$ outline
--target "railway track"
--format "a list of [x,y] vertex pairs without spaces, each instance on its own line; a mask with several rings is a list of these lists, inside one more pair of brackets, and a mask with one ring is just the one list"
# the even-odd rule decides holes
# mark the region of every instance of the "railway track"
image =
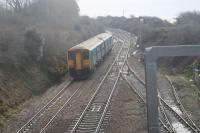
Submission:
[[[62,99],[63,96],[66,90],[69,86],[71,86],[74,81],[72,80],[60,91],[44,106],[26,123],[17,131],[17,133],[32,132],[38,132],[43,133],[41,132],[46,132],[46,131],[51,125],[55,119],[64,109],[69,103],[72,99],[72,98],[76,96],[79,91],[81,87],[74,87],[77,89],[74,89],[74,90],[70,97],[69,96],[66,98]],[[113,51],[116,51],[118,53],[120,52],[115,50]],[[61,102],[60,106],[59,103],[57,102]],[[115,46],[116,48],[116,45]],[[54,111],[51,111],[52,110]],[[50,118],[47,118],[48,117]]]
[[199,133],[200,131],[198,127],[195,124],[189,117],[184,108],[182,104],[178,98],[177,93],[176,95],[175,89],[168,77],[165,76],[164,78],[168,81],[171,87],[169,88],[171,89],[166,89],[164,90],[160,88],[159,91],[160,91],[159,98],[166,111],[171,115],[168,115],[169,120],[170,119],[174,121],[172,121],[173,126],[176,130],[176,132],[186,132]]
[[[115,59],[110,68],[99,85],[96,91],[92,97],[84,110],[79,117],[75,118],[70,127],[68,128],[67,133],[81,133],[96,132],[94,133],[100,132],[104,132],[104,128],[103,128],[106,124],[105,118],[108,121],[110,115],[109,111],[109,107],[111,100],[113,94],[117,84],[120,77],[121,69],[124,64],[128,54],[129,48],[129,43],[124,43],[124,45],[121,49],[119,54],[118,55]],[[121,66],[119,69],[117,63]],[[123,59],[123,60],[120,59],[124,58]]]
[[[168,81],[171,86],[172,94],[173,97],[168,97],[168,99],[162,98],[161,95],[162,93],[159,94],[159,102],[160,108],[159,106],[160,118],[161,118],[163,122],[159,121],[162,123],[166,123],[165,124],[168,128],[169,129],[168,132],[192,132],[199,133],[200,131],[198,126],[194,123],[185,110],[180,100],[179,99],[174,87],[172,83],[168,77],[166,77]],[[139,83],[143,86],[145,86],[145,82],[142,80],[141,79],[130,67],[129,65],[125,66],[125,70],[123,71],[127,72],[124,74],[128,74],[127,71],[129,69],[134,76],[131,78],[135,77],[134,78],[139,81]],[[135,88],[135,92],[136,94],[137,92],[138,96],[143,102],[145,99],[146,92],[145,89],[143,89],[137,90],[136,88],[141,88],[141,86],[132,86],[132,88]],[[185,129],[181,130],[180,128],[178,129],[177,125],[179,126],[181,123]],[[178,124],[174,126],[174,122],[175,120],[170,120],[174,118],[176,119],[176,120]],[[164,94],[168,94],[170,92],[164,92]],[[175,100],[172,102],[171,98]],[[176,105],[176,107],[173,106]],[[177,111],[178,108],[178,113]],[[181,111],[181,115],[180,113]]]
[[172,89],[173,93],[172,93],[177,104],[177,105],[182,112],[184,116],[184,118],[191,126],[195,131],[196,129],[196,132],[200,133],[200,129],[199,128],[195,123],[190,117],[184,107],[180,100],[175,88],[172,82],[169,77],[170,76],[165,75],[166,78],[170,84]]
[[50,126],[53,121],[57,116],[64,108],[71,100],[78,92],[81,88],[80,86],[71,96],[61,107],[55,114],[54,116],[53,114],[53,116],[49,121],[42,129],[40,132],[41,133],[47,132],[46,131],[49,126]]
[[[145,82],[140,79],[132,69],[130,70],[130,68],[128,64],[128,62],[126,62],[126,64],[124,66],[122,74],[122,78],[127,81],[127,82],[131,88],[134,92],[135,93],[136,93],[138,97],[138,101],[139,100],[145,104],[146,104],[145,91]],[[161,113],[163,117],[163,121],[161,118],[159,119],[160,123],[166,132],[172,133],[176,133],[175,132],[167,117],[165,111],[164,113],[164,109],[163,106],[160,106],[160,113]],[[139,80],[139,85],[140,83],[142,85],[140,86],[136,86],[134,85],[138,84],[137,82],[136,84],[131,84],[130,80],[129,82],[125,75],[127,75],[127,73],[130,77],[129,72],[129,70],[133,75],[132,79],[134,77],[138,82]],[[134,48],[135,47],[131,47],[129,52],[133,50]],[[137,87],[140,88],[143,88],[142,91],[143,89],[142,93],[141,90],[142,89],[138,90]],[[134,43],[134,46],[136,46],[136,43]],[[135,38],[131,38],[134,39],[135,41]],[[131,39],[130,40],[131,42]]]
[[[125,80],[129,85],[134,92],[135,93],[137,94],[139,98],[138,99],[144,103],[145,104],[146,104],[146,100],[145,87],[145,82],[139,78],[136,74],[129,66],[130,65],[126,65],[126,66],[129,70],[129,72],[130,72],[128,76],[125,76],[129,73],[126,73],[122,75]],[[164,110],[163,111],[163,106],[160,106],[159,110],[160,114],[160,116],[159,120],[162,128],[163,128],[162,130],[169,133],[176,133],[169,121]],[[136,81],[133,83],[130,81],[132,80]],[[139,86],[137,85],[140,84]],[[132,77],[131,75],[132,73]]]
[[66,89],[67,88],[73,83],[73,79],[69,81],[69,83],[60,90],[46,105],[45,103],[45,107],[44,105],[33,117],[30,118],[32,119],[27,120],[29,121],[25,123],[17,132],[18,133],[23,133],[31,129],[31,128],[37,121],[40,117],[40,116],[44,114],[45,112],[46,111],[54,105],[59,98],[62,97]]
[[170,84],[171,85],[174,96],[175,100],[176,98],[177,104],[180,108],[181,110],[184,114],[184,116],[186,116],[185,120],[186,118],[187,120],[193,127],[194,128],[199,132],[200,132],[200,129],[199,128],[195,123],[190,117],[182,104],[177,93],[175,88],[172,82],[168,76],[166,74],[165,78],[166,77]]
[[[40,133],[51,132],[57,132],[55,127],[52,126],[58,126],[62,129],[63,127],[60,125],[56,125],[56,121],[61,121],[59,120],[63,119],[61,118],[67,114],[64,112],[68,112],[71,111],[66,108],[66,107],[68,103],[68,101],[77,101],[77,97],[78,99],[81,94],[82,95],[84,94],[80,92],[78,90],[77,93],[81,93],[78,97],[77,95],[79,94],[75,95],[77,94],[75,92],[71,97],[57,112],[48,123],[44,126],[40,132]],[[106,118],[108,118],[109,112],[108,112],[105,117]],[[91,82],[93,83],[91,84],[96,86],[96,83],[95,82]],[[77,103],[74,103],[72,102],[70,105],[72,106]],[[64,129],[62,130],[59,129],[60,132],[64,132]],[[115,46],[115,47],[119,47],[117,43]],[[93,92],[93,90],[90,95],[88,96],[91,96]],[[82,91],[84,91],[83,89],[85,88],[81,88]],[[96,88],[92,89],[95,90],[95,89]],[[119,52],[118,50],[117,52]],[[90,88],[92,88],[91,86]],[[85,82],[84,83],[85,85]],[[79,89],[80,91],[80,88]]]
[[[118,36],[119,42],[124,43],[124,47],[122,47],[118,55],[115,59],[110,68],[99,85],[86,107],[79,117],[75,118],[67,130],[68,133],[95,132],[95,133],[99,132],[103,133],[106,125],[108,125],[108,122],[111,115],[109,109],[112,96],[118,82],[121,76],[127,81],[129,85],[134,91],[138,96],[141,101],[146,104],[145,96],[146,94],[145,90],[145,83],[132,69],[128,64],[127,59],[130,48],[130,42],[128,34],[123,36]],[[164,132],[174,133],[178,132],[174,128],[170,121],[168,113],[170,112],[178,120],[188,128],[192,132],[199,133],[200,131],[198,127],[195,124],[190,118],[184,109],[173,87],[172,83],[169,79],[169,82],[172,86],[175,98],[180,108],[184,115],[183,117],[178,113],[159,95],[159,106],[160,117],[159,121]],[[58,101],[63,95],[65,91],[73,82],[73,80],[67,85],[37,113],[24,125],[22,127],[17,133],[23,133],[30,130],[42,115]],[[48,132],[47,130],[55,119],[78,92],[80,91],[81,87],[77,88],[69,98],[65,99],[65,102],[54,113],[46,124],[41,127],[43,127],[40,133]],[[135,85],[129,81],[133,79],[134,76],[134,82],[139,82],[140,85]],[[139,88],[144,88],[144,89],[137,89]]]
[[[176,93],[177,92],[173,91],[173,94],[175,98],[175,101],[177,101],[177,105],[180,106],[180,110],[183,111],[183,116],[176,112],[170,104],[165,101],[159,94],[159,103],[160,107],[159,108],[160,114],[163,114],[164,118],[162,123],[166,123],[165,125],[167,126],[169,130],[166,131],[171,132],[180,132],[175,129],[174,125],[172,125],[170,120],[172,116],[176,119],[177,119],[179,123],[182,123],[186,128],[187,126],[188,131],[185,132],[190,132],[199,133],[199,129],[192,120],[191,120],[186,112],[184,114],[184,109],[179,99],[176,98],[178,98]],[[144,86],[145,86],[145,82],[131,69],[129,65],[127,65],[130,71],[139,82]],[[141,91],[139,95],[143,97],[141,98],[143,99],[145,98],[144,93],[145,95],[145,91]],[[171,84],[171,85],[173,84],[169,81]],[[174,89],[173,85],[172,88],[173,89]]]

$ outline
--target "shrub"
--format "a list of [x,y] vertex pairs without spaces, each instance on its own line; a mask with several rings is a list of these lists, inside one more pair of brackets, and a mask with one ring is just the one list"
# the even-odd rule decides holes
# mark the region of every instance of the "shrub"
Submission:
[[27,30],[26,29],[25,35],[25,39],[24,43],[25,45],[24,47],[27,52],[30,59],[31,60],[34,62],[36,62],[40,60],[43,56],[43,52],[44,40],[43,36],[40,34],[36,28],[31,28]]

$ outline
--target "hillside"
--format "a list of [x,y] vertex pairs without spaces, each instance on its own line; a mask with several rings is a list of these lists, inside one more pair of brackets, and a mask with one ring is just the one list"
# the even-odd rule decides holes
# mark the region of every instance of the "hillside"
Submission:
[[[132,16],[130,18],[122,17],[114,17],[110,16],[104,17],[99,17],[98,16],[97,21],[103,25],[108,26],[106,27],[119,28],[125,30],[138,36],[138,38],[139,50],[144,51],[145,47],[156,46],[181,45],[198,45],[200,42],[200,26],[199,28],[200,20],[200,12],[194,11],[192,12],[185,12],[181,13],[174,19],[174,23],[170,23],[170,22],[157,17],[145,16],[138,17]],[[199,64],[200,63],[198,58],[191,57],[178,57],[174,58],[169,58],[160,60],[163,66],[164,65],[165,65],[171,69],[168,70],[174,70],[178,72],[188,71],[188,66],[191,70],[190,65],[191,65],[195,63]]]
[[61,1],[57,0],[41,0],[43,1],[33,0],[32,2],[28,2],[25,0],[17,0],[18,2],[11,1],[4,7],[0,7],[0,80],[0,127],[2,127],[7,118],[13,113],[20,110],[20,105],[32,96],[41,94],[50,86],[62,80],[63,77],[67,74],[66,65],[66,53],[67,49],[95,35],[104,31],[103,27],[99,25],[96,21],[86,16],[79,16],[79,8],[75,0],[65,0]]

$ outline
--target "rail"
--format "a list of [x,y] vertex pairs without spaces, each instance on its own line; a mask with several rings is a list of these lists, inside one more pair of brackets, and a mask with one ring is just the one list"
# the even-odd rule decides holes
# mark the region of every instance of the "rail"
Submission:
[[30,128],[33,123],[33,121],[39,117],[44,111],[45,113],[45,110],[49,108],[51,104],[52,106],[53,102],[61,96],[67,87],[68,87],[73,83],[73,79],[71,80],[70,80],[68,84],[63,87],[51,100],[44,106],[30,119],[29,118],[28,122],[23,125],[17,132],[18,133],[22,133],[28,129]]
[[[111,98],[116,87],[116,85],[119,79],[121,71],[116,67],[117,59],[119,58],[120,54],[125,54],[124,57],[125,60],[129,52],[123,53],[123,50],[128,50],[130,48],[126,49],[125,46],[122,46],[119,53],[113,62],[111,66],[104,77],[100,84],[84,110],[73,127],[74,128],[70,131],[69,132],[73,133],[78,130],[80,133],[81,131],[79,130],[85,130],[89,132],[98,132],[100,129],[101,125],[103,121],[104,116],[105,116],[109,106]],[[103,108],[103,111],[95,114],[93,111],[91,114],[90,109],[96,104]],[[83,120],[85,121],[84,124],[84,129],[80,127]],[[87,123],[91,123],[92,120],[93,124],[94,125],[86,125]],[[89,121],[87,118],[88,116],[90,119]],[[104,92],[104,95],[100,94]],[[95,121],[96,123],[93,122]],[[105,104],[107,105],[104,105]]]

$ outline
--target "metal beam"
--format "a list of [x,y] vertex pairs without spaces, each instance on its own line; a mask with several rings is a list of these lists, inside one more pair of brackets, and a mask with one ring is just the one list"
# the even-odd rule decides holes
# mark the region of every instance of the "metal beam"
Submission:
[[148,132],[151,133],[158,133],[160,132],[159,125],[159,119],[158,104],[157,79],[156,75],[157,67],[157,59],[160,57],[165,57],[184,56],[196,56],[200,55],[200,45],[180,45],[178,46],[158,46],[150,47],[145,49],[145,73],[146,87],[147,107],[148,127]]

